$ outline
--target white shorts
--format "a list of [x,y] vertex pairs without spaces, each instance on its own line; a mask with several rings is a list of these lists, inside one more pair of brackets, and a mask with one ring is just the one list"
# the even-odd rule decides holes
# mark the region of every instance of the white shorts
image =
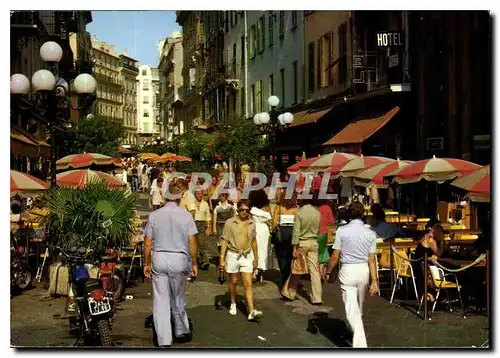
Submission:
[[241,256],[237,253],[228,250],[226,257],[226,265],[225,269],[227,273],[253,273],[253,264],[254,256],[252,250],[245,258],[242,254]]

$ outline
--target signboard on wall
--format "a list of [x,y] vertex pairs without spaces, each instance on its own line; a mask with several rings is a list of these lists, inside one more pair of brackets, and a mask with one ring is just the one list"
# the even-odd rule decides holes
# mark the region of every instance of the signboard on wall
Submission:
[[376,36],[377,42],[377,46],[380,47],[404,46],[403,39],[403,35],[401,32],[397,31],[392,31],[390,32],[378,32]]
[[432,138],[427,138],[426,144],[427,150],[433,151],[442,150],[443,150],[444,146],[444,138],[442,137],[436,137]]

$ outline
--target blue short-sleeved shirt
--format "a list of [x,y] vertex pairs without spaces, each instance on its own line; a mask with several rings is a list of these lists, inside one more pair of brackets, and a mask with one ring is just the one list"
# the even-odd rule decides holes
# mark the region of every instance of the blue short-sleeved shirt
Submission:
[[153,240],[153,251],[175,252],[184,253],[189,256],[188,245],[188,236],[197,234],[197,230],[195,222],[190,212],[180,208],[175,202],[168,202],[165,206],[152,212],[149,217],[144,234],[145,237],[151,237]]

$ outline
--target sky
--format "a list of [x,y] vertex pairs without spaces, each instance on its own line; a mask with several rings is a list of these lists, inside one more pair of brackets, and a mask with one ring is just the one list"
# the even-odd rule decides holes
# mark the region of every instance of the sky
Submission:
[[128,55],[135,59],[140,63],[149,65],[153,67],[158,67],[158,53],[157,46],[159,41],[171,35],[173,31],[177,31],[181,28],[175,21],[175,11],[92,11],[92,15],[93,21],[87,25],[87,30],[92,36],[96,36],[99,40],[104,41],[111,45],[114,45],[117,52],[127,51]]

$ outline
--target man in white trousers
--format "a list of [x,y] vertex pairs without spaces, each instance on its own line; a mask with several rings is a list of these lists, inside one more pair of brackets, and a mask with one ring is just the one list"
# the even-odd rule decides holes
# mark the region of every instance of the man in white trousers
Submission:
[[344,302],[347,320],[353,332],[353,348],[367,348],[367,344],[366,337],[362,320],[362,308],[368,284],[371,275],[370,295],[377,295],[376,246],[376,233],[363,223],[362,218],[364,215],[364,206],[359,202],[353,202],[349,207],[351,221],[337,229],[335,240],[333,247],[334,250],[326,271],[326,277],[327,281],[330,279],[331,273],[336,266],[340,257],[340,271],[338,276],[341,283],[342,298]]

